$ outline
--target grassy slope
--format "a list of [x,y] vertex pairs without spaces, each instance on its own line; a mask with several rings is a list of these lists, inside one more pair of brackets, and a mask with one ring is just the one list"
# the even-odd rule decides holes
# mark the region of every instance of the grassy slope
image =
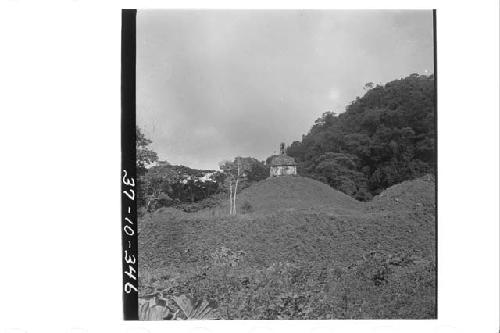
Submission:
[[424,178],[400,184],[390,188],[369,203],[360,203],[328,186],[308,178],[296,177],[281,177],[260,182],[243,191],[238,197],[239,205],[247,204],[247,213],[233,217],[227,216],[227,206],[203,210],[195,213],[184,213],[174,209],[161,210],[140,220],[139,253],[141,294],[151,292],[153,288],[161,290],[164,295],[186,294],[215,302],[221,317],[231,319],[269,319],[292,318],[316,319],[339,318],[431,318],[435,316],[434,295],[435,291],[434,186],[432,179]]

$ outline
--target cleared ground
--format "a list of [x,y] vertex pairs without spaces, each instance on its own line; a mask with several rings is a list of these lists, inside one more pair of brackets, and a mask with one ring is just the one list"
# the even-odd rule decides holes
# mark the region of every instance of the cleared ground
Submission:
[[238,197],[238,216],[229,216],[226,201],[217,207],[189,213],[173,209],[162,209],[141,219],[139,226],[140,297],[144,300],[161,299],[161,304],[175,312],[180,306],[174,301],[180,296],[188,297],[193,307],[205,305],[215,317],[226,319],[322,319],[345,318],[435,318],[435,185],[431,176],[392,186],[369,203],[360,203],[348,196],[312,179],[300,177],[282,177],[265,180],[245,189]]

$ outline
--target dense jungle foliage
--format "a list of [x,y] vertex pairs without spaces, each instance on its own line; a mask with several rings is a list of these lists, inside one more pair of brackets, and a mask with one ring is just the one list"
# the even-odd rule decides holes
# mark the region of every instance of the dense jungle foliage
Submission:
[[332,112],[325,112],[315,123],[307,135],[304,135],[301,141],[294,141],[286,152],[297,160],[299,174],[316,179],[360,200],[365,201],[392,185],[430,173],[435,173],[436,165],[436,144],[435,97],[434,76],[413,74],[405,78],[374,87],[371,83],[364,87],[368,89],[363,97],[358,98],[346,107],[346,112],[339,114]]
[[[316,179],[361,201],[371,200],[372,196],[393,185],[403,181],[417,178],[429,173],[435,173],[436,165],[436,144],[435,97],[434,76],[413,74],[405,78],[392,81],[382,86],[369,83],[365,86],[366,92],[364,96],[356,99],[347,107],[344,113],[325,112],[314,124],[307,134],[287,148],[287,154],[296,159],[299,175]],[[213,170],[197,170],[184,166],[161,165],[148,168],[146,166],[158,161],[157,155],[149,147],[150,142],[137,127],[137,163],[141,193],[139,206],[154,210],[160,207],[203,201],[212,196],[223,193],[227,190],[224,184],[226,175],[222,172]],[[243,159],[247,161],[250,167],[240,188],[242,190],[250,184],[268,178],[269,168],[268,163],[248,157]]]

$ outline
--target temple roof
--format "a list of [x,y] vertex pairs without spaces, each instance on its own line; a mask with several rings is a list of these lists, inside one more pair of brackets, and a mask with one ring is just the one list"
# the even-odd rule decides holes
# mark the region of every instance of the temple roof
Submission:
[[278,155],[271,160],[271,166],[295,166],[296,164],[294,158],[291,157],[285,154],[280,154],[282,155]]

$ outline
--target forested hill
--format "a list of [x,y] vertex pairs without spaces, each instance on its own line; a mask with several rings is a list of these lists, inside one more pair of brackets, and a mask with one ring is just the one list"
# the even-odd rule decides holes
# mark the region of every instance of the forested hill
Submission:
[[434,76],[413,74],[405,78],[389,82],[383,86],[366,84],[367,91],[363,97],[358,98],[346,107],[346,112],[338,115],[332,112],[324,113],[314,124],[308,134],[304,135],[301,142],[295,140],[286,152],[297,160],[299,174],[316,179],[360,200],[368,200],[374,195],[394,184],[421,176],[427,173],[434,173],[436,163],[435,146],[435,99]]

